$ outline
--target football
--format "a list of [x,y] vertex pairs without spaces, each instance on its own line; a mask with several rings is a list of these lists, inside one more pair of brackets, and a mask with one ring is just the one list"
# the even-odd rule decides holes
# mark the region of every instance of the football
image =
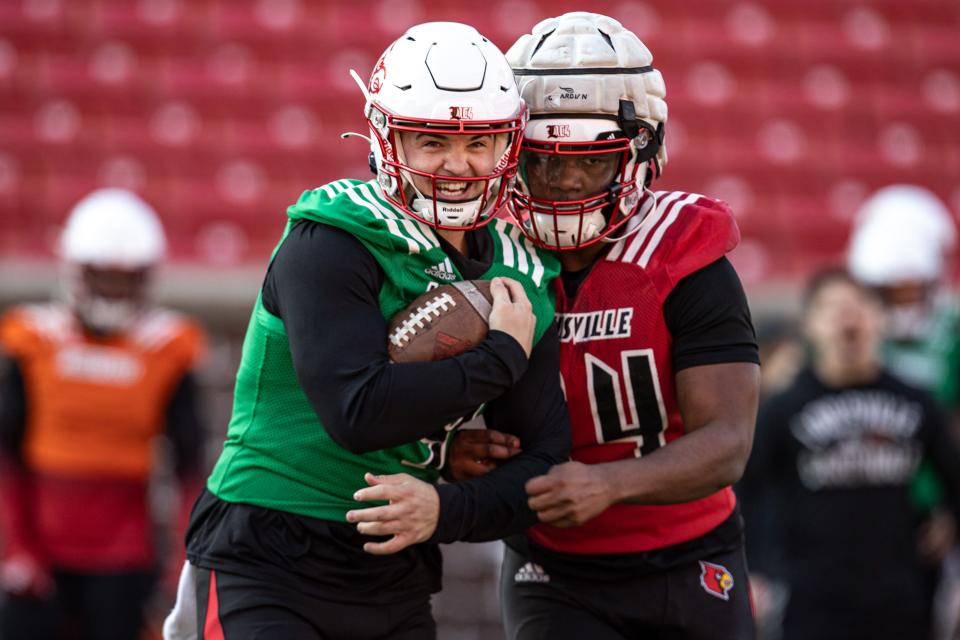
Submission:
[[448,358],[474,347],[486,338],[488,331],[488,320],[492,306],[492,296],[490,292],[490,280],[472,280],[442,285],[423,294],[392,318],[388,326],[388,350],[391,361],[398,363],[432,361]]

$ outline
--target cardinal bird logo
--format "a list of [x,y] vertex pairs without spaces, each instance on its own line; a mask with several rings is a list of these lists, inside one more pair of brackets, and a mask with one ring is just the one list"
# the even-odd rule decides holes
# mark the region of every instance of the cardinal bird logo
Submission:
[[703,561],[699,562],[701,569],[700,582],[705,591],[712,596],[725,600],[729,600],[729,593],[732,589],[734,585],[734,581],[733,577],[727,569],[721,565]]
[[386,71],[384,58],[382,56],[372,73],[369,88],[370,93],[377,94],[381,89],[386,77]]

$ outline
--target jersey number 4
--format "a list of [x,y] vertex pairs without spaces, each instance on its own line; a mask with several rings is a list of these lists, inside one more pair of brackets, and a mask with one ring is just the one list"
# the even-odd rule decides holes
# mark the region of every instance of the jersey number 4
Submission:
[[[667,423],[667,418],[652,348],[621,352],[623,383],[622,387],[619,372],[590,354],[585,355],[588,387],[597,440],[601,443],[632,441],[636,443],[636,457],[650,453],[664,444],[664,433]],[[621,388],[626,389],[627,403],[623,402]],[[629,415],[624,415],[625,406],[629,411]]]

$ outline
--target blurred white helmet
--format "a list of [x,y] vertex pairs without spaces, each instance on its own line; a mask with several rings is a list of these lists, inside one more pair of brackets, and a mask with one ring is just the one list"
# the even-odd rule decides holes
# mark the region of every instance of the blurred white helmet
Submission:
[[113,333],[125,330],[137,319],[147,301],[147,292],[151,271],[165,256],[166,242],[163,230],[155,211],[131,191],[110,188],[94,191],[79,202],[70,213],[60,240],[59,254],[63,263],[63,286],[66,299],[85,326],[98,333]]
[[[499,49],[470,26],[449,22],[436,22],[414,26],[387,48],[376,64],[365,92],[367,99],[365,113],[370,127],[373,165],[384,193],[390,202],[413,217],[437,228],[459,229],[476,227],[493,219],[493,215],[507,200],[516,172],[521,134],[525,120],[525,109],[509,66]],[[458,178],[458,182],[482,182],[484,187],[479,197],[469,201],[444,201],[437,182],[450,183],[449,177],[415,169],[408,164],[399,136],[400,131],[466,136],[495,135],[495,166],[490,174]],[[413,174],[430,180],[432,193],[422,193],[413,183]]]
[[937,282],[943,275],[947,256],[956,243],[956,229],[952,216],[943,203],[931,192],[920,187],[909,185],[892,185],[879,190],[865,202],[855,217],[855,225],[849,248],[848,263],[851,272],[859,281],[872,286],[888,286],[905,281]]
[[[611,235],[636,213],[640,195],[650,180],[659,175],[667,160],[663,129],[667,120],[666,89],[660,72],[652,67],[653,56],[639,38],[612,18],[595,13],[575,12],[542,21],[516,42],[507,54],[530,114],[521,154],[520,177],[512,199],[514,214],[532,241],[551,249],[572,249],[595,243]],[[524,174],[526,162],[558,162],[587,155],[598,157],[611,154],[617,158],[617,172],[612,182],[600,193],[576,200],[549,198],[531,193]]]
[[893,185],[881,189],[865,202],[857,214],[848,254],[848,268],[857,280],[878,290],[885,301],[889,314],[888,333],[891,338],[899,340],[922,340],[934,318],[939,289],[945,280],[948,260],[956,242],[956,230],[953,218],[943,203],[931,192],[920,187],[908,185]]

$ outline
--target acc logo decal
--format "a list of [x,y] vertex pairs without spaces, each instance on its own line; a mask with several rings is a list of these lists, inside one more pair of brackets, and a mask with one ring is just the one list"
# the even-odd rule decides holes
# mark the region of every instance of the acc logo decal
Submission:
[[733,577],[727,569],[721,565],[708,562],[700,561],[701,570],[700,582],[705,591],[712,596],[725,600],[729,600],[729,593],[732,589],[734,585],[734,581]]
[[571,136],[570,125],[547,125],[547,138],[567,138]]
[[385,80],[386,74],[385,63],[383,58],[381,57],[371,76],[370,85],[369,89],[370,93],[377,94],[381,89]]
[[473,120],[473,111],[472,107],[468,107],[450,106],[450,119],[455,120]]

